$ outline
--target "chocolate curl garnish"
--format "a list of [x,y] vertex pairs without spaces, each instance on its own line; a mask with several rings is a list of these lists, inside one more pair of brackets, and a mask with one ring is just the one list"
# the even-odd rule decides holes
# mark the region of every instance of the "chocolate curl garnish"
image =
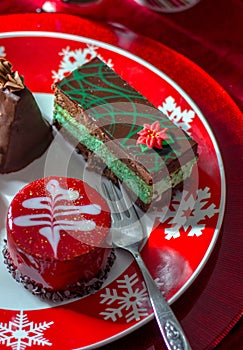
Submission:
[[18,91],[24,89],[24,86],[22,81],[17,71],[12,71],[12,67],[11,63],[4,58],[0,56],[0,87],[4,89],[8,89],[11,93],[12,92]]

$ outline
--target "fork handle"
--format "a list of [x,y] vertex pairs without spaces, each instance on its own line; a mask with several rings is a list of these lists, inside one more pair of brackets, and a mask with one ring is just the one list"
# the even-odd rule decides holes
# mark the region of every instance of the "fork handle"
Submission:
[[192,350],[182,328],[181,327],[172,310],[153,279],[144,262],[139,252],[135,252],[130,250],[136,261],[141,271],[145,281],[147,288],[149,296],[153,309],[157,323],[161,332],[166,345],[169,350]]

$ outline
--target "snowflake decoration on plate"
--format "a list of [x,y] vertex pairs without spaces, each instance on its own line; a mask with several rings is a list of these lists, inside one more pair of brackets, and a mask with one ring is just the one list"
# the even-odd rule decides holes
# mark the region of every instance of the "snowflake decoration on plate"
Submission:
[[[86,48],[80,49],[71,50],[69,46],[63,49],[62,50],[59,54],[62,58],[61,62],[60,63],[58,71],[52,71],[52,78],[56,81],[63,79],[66,75],[70,73],[75,69],[92,59],[96,57],[98,57],[104,61],[105,61],[99,53],[98,55],[98,50],[99,48],[93,45],[89,45],[88,43]],[[113,65],[111,59],[110,59],[106,62],[108,66],[112,67]]]
[[164,213],[162,209],[160,222],[170,224],[170,227],[165,228],[165,237],[168,241],[172,238],[176,238],[180,237],[180,229],[182,228],[186,231],[188,231],[188,236],[195,236],[197,237],[201,235],[206,226],[205,221],[206,218],[212,218],[215,214],[219,213],[219,209],[217,209],[214,203],[209,204],[211,196],[210,190],[207,186],[203,189],[198,189],[196,199],[187,190],[182,193],[178,191],[173,199],[171,204],[171,208],[164,208]]
[[0,46],[0,55],[1,57],[5,57],[6,55],[5,51],[5,47],[4,46]]
[[162,104],[162,105],[158,106],[158,109],[162,111],[170,120],[189,134],[190,134],[189,128],[190,130],[191,126],[190,124],[195,116],[195,112],[192,110],[184,110],[182,111],[181,107],[177,105],[174,98],[170,96],[168,96]]
[[[141,282],[136,272],[130,276],[126,275],[123,276],[123,279],[119,279],[116,281],[117,289],[106,288],[104,293],[100,295],[102,299],[100,303],[108,306],[112,305],[114,307],[106,307],[105,311],[100,312],[100,315],[103,316],[104,320],[111,320],[114,322],[123,317],[124,317],[127,323],[134,321],[140,321],[144,317],[149,316],[149,299],[146,287],[144,282]],[[159,278],[155,278],[155,282],[160,289],[164,287],[164,281]]]
[[111,319],[114,323],[117,319],[125,316],[126,322],[139,321],[143,317],[148,316],[148,310],[146,306],[147,305],[148,297],[146,288],[144,282],[143,282],[141,287],[136,286],[139,281],[139,278],[135,272],[132,276],[124,275],[124,279],[117,279],[117,289],[105,288],[105,294],[101,294],[102,299],[101,304],[113,305],[113,307],[107,307],[104,311],[100,313],[104,318],[106,320]]
[[51,326],[55,322],[51,322],[35,323],[29,321],[27,315],[21,310],[16,316],[16,317],[13,321],[9,321],[9,324],[0,322],[0,344],[5,345],[8,347],[12,347],[12,350],[24,350],[28,347],[31,347],[35,345],[44,346],[52,346],[52,343],[43,337],[43,332]]

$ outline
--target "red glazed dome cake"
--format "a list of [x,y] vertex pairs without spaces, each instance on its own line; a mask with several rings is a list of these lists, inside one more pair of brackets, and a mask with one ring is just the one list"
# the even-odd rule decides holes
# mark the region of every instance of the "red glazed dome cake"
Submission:
[[3,252],[8,269],[14,278],[21,283],[34,294],[48,300],[57,301],[83,296],[100,288],[115,258],[114,253],[109,244],[109,240],[111,221],[109,209],[105,200],[92,188],[81,180],[63,177],[47,177],[30,183],[17,193],[9,207],[7,219],[7,241]]

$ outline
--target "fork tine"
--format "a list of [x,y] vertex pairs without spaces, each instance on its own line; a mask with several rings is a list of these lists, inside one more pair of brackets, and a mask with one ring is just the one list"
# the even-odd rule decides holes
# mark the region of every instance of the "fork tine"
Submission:
[[128,211],[130,216],[134,218],[138,218],[138,215],[134,207],[133,203],[130,198],[127,192],[122,185],[120,181],[119,180],[119,185],[123,198],[124,202],[126,206],[126,210]]
[[110,185],[113,196],[114,194],[115,201],[116,211],[120,217],[121,219],[125,217],[126,216],[124,215],[125,213],[127,218],[127,209],[123,201],[121,196],[120,198],[117,191],[119,191],[111,181]]
[[107,186],[103,181],[101,184],[102,189],[101,187],[103,194],[104,192],[104,194],[107,200],[108,199],[110,202],[112,200],[110,196],[110,192],[108,190]]
[[108,182],[102,182],[102,186],[103,192],[105,196],[109,203],[108,203],[111,210],[111,214],[113,221],[123,221],[127,225],[134,224],[139,218],[138,214],[135,209],[133,203],[124,187],[120,181],[118,182],[121,193],[120,197],[118,193],[118,188],[110,181]]
[[111,182],[109,182],[109,190],[107,184],[103,182],[102,184],[104,191],[105,189],[105,194],[106,198],[108,198],[110,206],[112,207],[112,211],[115,213],[117,213],[121,214],[122,211],[123,213],[126,209],[122,203],[121,199],[118,195],[117,191],[114,184]]

